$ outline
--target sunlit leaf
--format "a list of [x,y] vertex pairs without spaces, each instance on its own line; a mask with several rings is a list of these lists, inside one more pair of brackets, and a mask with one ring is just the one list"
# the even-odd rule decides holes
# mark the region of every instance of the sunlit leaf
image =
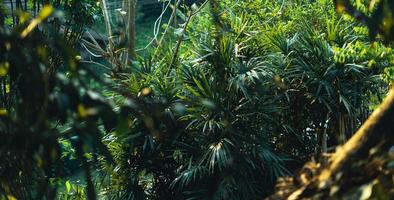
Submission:
[[46,6],[43,6],[37,18],[33,19],[27,27],[22,31],[21,36],[23,38],[24,38],[33,30],[46,19],[52,14],[54,10],[52,6],[48,5],[44,5]]
[[1,63],[0,64],[0,77],[6,76],[9,70],[10,66],[9,62],[3,62]]
[[66,181],[65,185],[66,189],[66,192],[69,193],[71,189],[71,185],[69,181]]

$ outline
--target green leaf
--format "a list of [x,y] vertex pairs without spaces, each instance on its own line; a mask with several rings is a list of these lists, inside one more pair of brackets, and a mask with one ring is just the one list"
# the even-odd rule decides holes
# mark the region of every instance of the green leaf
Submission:
[[0,77],[6,76],[9,70],[10,65],[9,64],[8,62],[2,62],[4,63],[0,63]]
[[69,193],[71,189],[71,185],[69,181],[66,181],[65,185],[66,187],[66,192]]

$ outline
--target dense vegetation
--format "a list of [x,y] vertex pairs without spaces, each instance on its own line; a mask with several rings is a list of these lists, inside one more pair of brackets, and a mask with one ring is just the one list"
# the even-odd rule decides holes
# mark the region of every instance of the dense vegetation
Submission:
[[[135,42],[140,36],[135,22],[138,6],[134,0],[124,1],[120,10],[107,10],[108,1],[75,0],[63,1],[35,1],[16,1],[17,12],[2,2],[0,18],[0,199],[259,199],[273,195],[276,180],[295,174],[307,161],[314,160],[324,165],[335,147],[346,143],[386,96],[394,76],[394,55],[390,44],[392,32],[392,3],[384,1],[359,1],[355,2],[320,0],[275,1],[265,0],[208,0],[193,4],[182,1],[164,1],[162,13],[154,24],[153,37],[146,47],[140,47]],[[363,186],[360,190],[369,189],[374,191],[366,198],[363,192],[345,198],[355,199],[391,199],[394,195],[392,188],[393,156],[388,158],[387,151],[393,144],[389,138],[384,142],[369,144],[384,153],[378,164],[381,183],[372,185],[373,189]],[[392,131],[389,117],[378,131],[388,137]],[[312,182],[301,191],[303,195],[324,193],[313,186]],[[337,185],[342,187],[329,194],[332,198],[341,198],[349,186]],[[363,181],[345,183],[366,183],[370,180],[355,172]],[[344,180],[353,178],[344,170]],[[325,199],[329,196],[318,195],[314,198]],[[93,30],[102,24],[98,34]]]

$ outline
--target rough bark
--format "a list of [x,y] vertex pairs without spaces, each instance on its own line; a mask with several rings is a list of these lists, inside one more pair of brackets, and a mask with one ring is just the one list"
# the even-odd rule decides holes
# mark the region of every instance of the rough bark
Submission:
[[136,37],[136,23],[135,25],[136,17],[136,6],[137,0],[129,0],[128,13],[128,29],[127,27],[128,33],[128,50],[129,58],[133,59],[133,61],[136,57],[135,45]]
[[[290,197],[293,199],[298,199],[298,197],[302,197],[315,196],[311,194],[326,190],[331,187],[336,180],[339,173],[341,173],[341,177],[349,177],[346,173],[351,173],[353,169],[349,168],[348,166],[355,162],[363,160],[368,160],[369,156],[377,151],[387,153],[389,149],[393,144],[394,137],[392,137],[394,120],[394,87],[393,87],[384,101],[372,114],[367,120],[348,142],[338,148],[329,161],[328,165],[321,170],[321,171],[310,183],[294,192]],[[364,166],[369,164],[365,163]]]
[[324,170],[322,172],[318,180],[321,182],[326,181],[344,165],[350,161],[350,157],[361,159],[366,158],[372,148],[377,146],[381,143],[387,144],[382,146],[383,150],[387,151],[393,144],[393,139],[392,135],[394,130],[393,126],[394,124],[394,87],[393,87],[386,98],[383,102],[372,114],[356,133],[355,133],[351,139],[342,146],[337,149],[337,150],[330,160],[329,166]]
[[[393,184],[391,179],[394,174],[394,169],[387,164],[393,161],[393,156],[389,154],[389,149],[394,145],[394,86],[383,102],[372,114],[355,134],[344,144],[337,148],[336,152],[331,156],[327,164],[320,165],[320,164],[307,163],[298,175],[293,178],[287,179],[283,179],[277,186],[276,193],[268,199],[341,199],[354,193],[354,188],[359,188],[363,185],[377,181],[387,191],[383,192],[386,196],[394,195],[392,190]],[[312,170],[310,165],[314,165]]]

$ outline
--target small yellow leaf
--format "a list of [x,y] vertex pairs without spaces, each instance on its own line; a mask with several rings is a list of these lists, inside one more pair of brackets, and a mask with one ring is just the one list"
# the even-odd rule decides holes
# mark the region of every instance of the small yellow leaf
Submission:
[[0,108],[0,116],[6,116],[8,113],[7,109],[3,108]]
[[21,36],[23,38],[24,38],[33,30],[44,20],[50,16],[53,12],[53,7],[49,5],[45,5],[41,10],[37,18],[32,20],[30,24],[22,31]]
[[378,42],[372,42],[371,44],[371,48],[374,49],[376,49],[378,44],[376,43]]
[[2,77],[6,76],[9,70],[10,64],[7,62],[2,62],[4,63],[0,63],[0,77]]
[[86,118],[90,116],[94,115],[98,113],[97,109],[93,108],[86,108],[83,104],[79,104],[78,107],[78,113],[81,118]]
[[284,82],[283,77],[282,79],[279,75],[275,75],[273,78],[274,82],[278,88],[285,89],[287,89],[287,87]]
[[31,15],[29,14],[31,13],[23,12],[19,15],[19,17],[20,23],[24,23],[28,21]]
[[54,10],[52,6],[50,5],[45,5],[41,10],[38,16],[38,17],[40,20],[44,20],[50,16],[53,12]]
[[371,68],[375,66],[376,65],[376,61],[374,60],[370,60],[368,63],[368,67]]
[[369,3],[368,9],[370,10],[368,11],[372,11],[376,6],[378,2],[379,4],[379,0],[371,0]]
[[88,117],[88,113],[84,105],[83,104],[79,104],[78,107],[78,112],[80,116],[80,117],[84,118]]
[[7,200],[17,200],[17,198],[12,195],[7,195]]
[[37,47],[37,53],[40,57],[41,58],[45,60],[45,58],[46,60],[48,55],[46,47],[42,45],[41,45]]
[[10,93],[10,84],[6,84],[6,94]]
[[152,91],[151,88],[147,87],[145,88],[143,88],[138,94],[138,96],[145,96],[149,95]]
[[345,5],[341,2],[338,2],[336,6],[336,9],[339,14],[343,14],[346,10],[346,9]]

